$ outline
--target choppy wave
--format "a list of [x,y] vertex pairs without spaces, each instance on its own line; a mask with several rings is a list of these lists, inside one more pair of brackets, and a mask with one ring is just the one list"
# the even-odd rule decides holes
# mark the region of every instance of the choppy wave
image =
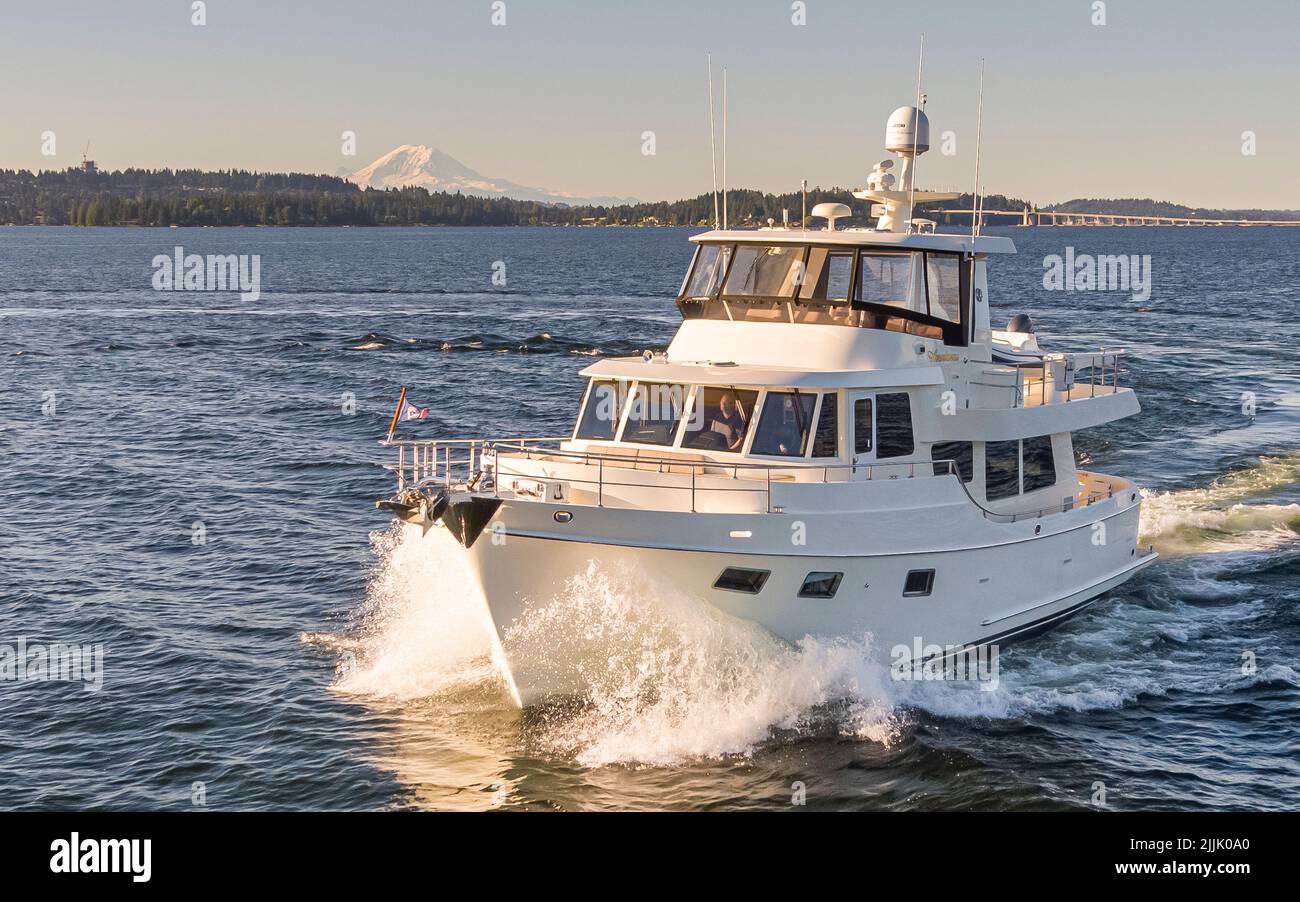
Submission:
[[378,332],[370,332],[347,341],[346,350],[361,351],[392,350],[401,351],[478,352],[536,354],[572,354],[586,356],[609,354],[633,355],[640,352],[641,348],[630,342],[617,340],[597,344],[587,341],[562,337],[543,332],[517,339],[493,333],[471,334],[449,338],[401,338]]
[[1278,457],[1261,457],[1257,466],[1234,471],[1215,480],[1209,486],[1168,492],[1145,492],[1140,532],[1144,541],[1153,541],[1162,552],[1179,555],[1231,550],[1263,550],[1295,541],[1300,533],[1300,504],[1269,501],[1266,496],[1300,483],[1300,452]]

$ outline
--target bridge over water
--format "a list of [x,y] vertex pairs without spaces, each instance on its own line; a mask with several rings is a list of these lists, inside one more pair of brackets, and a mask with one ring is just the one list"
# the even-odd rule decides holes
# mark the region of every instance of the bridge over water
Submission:
[[[1087,213],[1056,211],[1043,211],[1027,208],[1021,211],[982,210],[981,215],[986,225],[990,217],[1008,217],[1020,220],[1012,225],[1027,226],[1300,226],[1300,219],[1290,220],[1264,220],[1222,219],[1102,213]],[[956,214],[971,216],[976,211],[969,209],[942,209],[929,211],[927,215]]]

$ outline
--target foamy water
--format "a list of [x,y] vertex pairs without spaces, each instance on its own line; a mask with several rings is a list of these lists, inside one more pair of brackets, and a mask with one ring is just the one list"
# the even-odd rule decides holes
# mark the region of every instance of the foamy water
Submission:
[[[590,767],[617,764],[669,766],[692,760],[747,756],[774,741],[831,733],[889,746],[907,730],[912,709],[941,717],[1011,719],[1060,711],[1110,710],[1177,687],[1224,692],[1262,680],[1298,685],[1295,669],[1276,663],[1247,676],[1227,668],[1214,671],[1180,657],[1177,649],[1235,616],[1250,617],[1250,587],[1225,576],[1226,552],[1261,551],[1298,538],[1288,526],[1298,507],[1251,501],[1300,478],[1300,455],[1262,460],[1259,467],[1231,474],[1204,487],[1146,496],[1141,533],[1163,550],[1187,556],[1173,576],[1186,599],[1234,604],[1226,610],[1178,602],[1166,610],[1100,602],[1105,611],[1077,630],[1001,653],[997,688],[973,683],[897,682],[871,651],[871,636],[831,639],[808,637],[793,645],[632,568],[576,574],[547,606],[529,609],[503,638],[517,667],[545,674],[548,683],[586,686],[581,698],[541,704],[529,720],[525,742],[536,752]],[[486,608],[459,547],[445,530],[396,527],[371,536],[378,562],[354,628],[344,637],[322,633],[303,638],[339,652],[338,693],[389,701],[435,698],[474,689],[486,703],[510,707],[511,697]],[[1153,634],[1175,646],[1161,655],[1143,654],[1138,646]],[[1116,658],[1129,645],[1134,654]]]
[[1262,457],[1257,467],[1236,471],[1215,480],[1208,486],[1168,492],[1145,492],[1140,527],[1141,542],[1151,541],[1164,553],[1180,555],[1233,550],[1263,550],[1296,541],[1300,530],[1300,503],[1279,504],[1256,500],[1279,488],[1300,482],[1300,453],[1279,457]]
[[528,666],[540,666],[534,658],[557,659],[556,670],[572,669],[587,688],[584,707],[576,713],[546,717],[546,746],[588,765],[624,762],[667,764],[683,759],[748,754],[776,731],[806,732],[824,721],[832,704],[839,730],[879,742],[888,742],[897,729],[896,718],[885,694],[885,670],[869,661],[868,637],[855,641],[822,642],[808,637],[791,647],[752,623],[738,620],[643,573],[625,569],[611,574],[592,567],[573,578],[550,606],[526,615],[506,637],[506,646]]
[[[520,665],[572,672],[589,688],[579,704],[541,708],[533,741],[551,752],[591,766],[617,762],[668,763],[691,758],[747,754],[777,730],[799,730],[826,726],[820,709],[833,704],[836,730],[884,743],[897,731],[898,717],[885,695],[887,672],[869,660],[866,642],[823,642],[809,638],[792,647],[753,624],[732,617],[635,572],[603,573],[593,568],[572,578],[561,596],[542,609],[531,611],[505,638]],[[506,678],[495,652],[486,609],[453,538],[436,527],[425,537],[418,529],[396,527],[371,538],[379,563],[354,628],[344,635],[305,634],[304,641],[336,650],[340,662],[335,691],[385,701],[425,698],[478,687],[504,705],[510,704]]]
[[338,676],[332,688],[348,694],[398,700],[429,697],[470,685],[484,685],[507,692],[500,669],[493,656],[493,628],[455,540],[445,529],[432,529],[425,537],[418,528],[394,524],[390,529],[372,534],[371,543],[378,560],[363,604],[350,631],[342,635],[323,633],[304,634],[304,642],[332,647],[339,652]]

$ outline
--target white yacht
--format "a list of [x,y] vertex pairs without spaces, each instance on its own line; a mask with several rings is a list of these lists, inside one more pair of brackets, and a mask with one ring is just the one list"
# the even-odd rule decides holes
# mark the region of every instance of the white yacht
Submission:
[[[518,703],[581,691],[579,669],[543,666],[512,648],[513,631],[527,612],[544,608],[589,567],[633,567],[793,643],[806,636],[865,638],[883,657],[898,645],[953,650],[1003,643],[1060,622],[1154,561],[1155,553],[1137,549],[1141,493],[1127,478],[1077,469],[1071,433],[1139,413],[1134,391],[1119,385],[1121,351],[1057,354],[1040,349],[1026,316],[995,332],[989,312],[988,259],[1016,251],[1008,237],[935,233],[933,224],[912,217],[913,202],[951,197],[913,189],[913,158],[928,147],[928,123],[922,110],[904,106],[889,119],[886,147],[903,159],[897,184],[886,159],[854,197],[870,202],[876,228],[836,228],[848,206],[822,203],[812,211],[821,228],[718,229],[694,236],[695,254],[676,301],[683,320],[665,353],[599,360],[581,371],[587,386],[571,435],[541,439],[394,440],[398,493],[378,506],[392,511],[425,541],[457,540],[480,587]],[[550,648],[551,665],[566,650]]]

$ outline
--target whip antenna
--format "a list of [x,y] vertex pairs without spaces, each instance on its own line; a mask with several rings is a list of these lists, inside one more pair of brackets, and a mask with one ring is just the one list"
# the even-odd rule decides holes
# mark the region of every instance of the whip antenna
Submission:
[[974,194],[972,200],[972,210],[973,214],[972,227],[972,240],[980,234],[981,228],[982,208],[980,178],[981,150],[982,140],[982,114],[985,62],[982,57],[981,62],[979,86],[979,96],[977,118],[977,134]]
[[728,195],[727,168],[727,125],[728,121],[727,104],[727,70],[725,65],[722,69],[723,82],[722,89],[722,226],[724,230],[728,228]]
[[915,172],[919,134],[919,122],[921,111],[923,58],[924,52],[924,33],[921,33],[918,57],[918,63],[917,86],[915,110],[912,126],[913,135],[912,154],[912,172],[908,206],[908,230],[911,231],[912,227],[911,221],[914,216]]
[[713,217],[715,229],[719,227],[720,222],[719,215],[718,182],[716,147],[716,135],[714,109],[714,94],[712,76],[711,54],[707,54],[709,102],[710,134],[710,141],[712,181]]

